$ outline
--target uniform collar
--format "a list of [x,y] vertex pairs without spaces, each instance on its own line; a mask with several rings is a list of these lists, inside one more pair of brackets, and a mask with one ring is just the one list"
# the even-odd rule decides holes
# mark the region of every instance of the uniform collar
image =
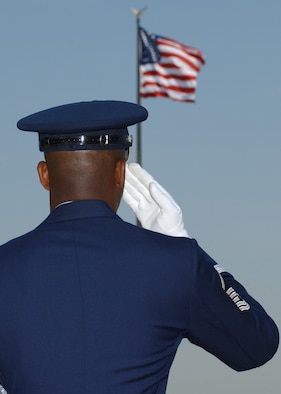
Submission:
[[78,201],[74,201],[66,204],[62,204],[56,207],[50,214],[47,218],[45,222],[51,223],[64,221],[69,220],[85,218],[106,216],[107,217],[119,218],[113,210],[109,206],[105,201],[97,200],[80,200]]

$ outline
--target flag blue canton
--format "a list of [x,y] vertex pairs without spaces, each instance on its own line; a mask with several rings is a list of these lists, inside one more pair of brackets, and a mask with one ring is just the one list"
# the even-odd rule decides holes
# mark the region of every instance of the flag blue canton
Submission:
[[154,63],[159,62],[161,58],[161,56],[157,46],[155,34],[149,34],[142,28],[140,28],[140,32],[142,47],[142,55],[140,61],[141,64]]

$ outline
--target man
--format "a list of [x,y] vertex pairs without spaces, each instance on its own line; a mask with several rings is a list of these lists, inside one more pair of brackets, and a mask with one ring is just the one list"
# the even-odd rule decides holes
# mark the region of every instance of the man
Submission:
[[50,192],[51,214],[35,230],[0,247],[0,382],[9,394],[81,393],[86,394],[165,394],[169,371],[179,343],[184,338],[205,349],[236,370],[246,370],[262,365],[275,354],[278,344],[278,331],[274,323],[264,310],[229,273],[223,271],[188,235],[183,225],[180,209],[166,191],[138,165],[130,165],[127,170],[125,199],[135,212],[146,229],[126,223],[116,214],[123,192],[128,151],[132,143],[127,130],[128,126],[146,119],[147,113],[143,107],[130,103],[110,101],[93,101],[66,105],[49,109],[32,115],[18,122],[19,129],[39,132],[40,149],[45,153],[45,160],[38,164],[39,178],[44,188]]

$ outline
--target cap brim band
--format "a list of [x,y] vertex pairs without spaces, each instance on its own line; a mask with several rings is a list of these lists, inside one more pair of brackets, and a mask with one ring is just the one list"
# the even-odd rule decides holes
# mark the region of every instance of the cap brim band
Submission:
[[132,146],[132,136],[127,134],[125,135],[112,135],[106,134],[96,135],[83,134],[79,135],[69,135],[57,137],[51,136],[39,136],[39,145],[40,151],[45,152],[55,150],[87,150],[110,149],[120,149],[130,147]]

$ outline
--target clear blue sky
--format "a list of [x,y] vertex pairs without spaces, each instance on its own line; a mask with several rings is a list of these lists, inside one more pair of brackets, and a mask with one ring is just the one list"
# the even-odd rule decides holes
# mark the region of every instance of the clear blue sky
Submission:
[[[42,155],[38,150],[37,135],[17,131],[16,122],[23,116],[53,106],[82,100],[105,99],[136,100],[136,21],[130,9],[148,6],[141,19],[142,26],[149,31],[169,37],[202,50],[207,60],[199,75],[196,104],[181,103],[161,98],[142,100],[151,115],[143,125],[143,165],[174,197],[183,210],[186,227],[189,232],[210,255],[236,276],[261,303],[281,326],[280,308],[281,236],[280,204],[281,198],[280,174],[281,162],[280,147],[281,55],[280,46],[281,26],[280,22],[281,4],[280,0],[238,0],[234,2],[222,0],[173,1],[107,0],[2,0],[0,6],[1,73],[0,78],[1,121],[0,166],[1,194],[0,217],[0,244],[32,229],[44,219],[49,211],[47,193],[41,188],[37,179],[36,166]],[[247,373],[236,373],[200,349],[187,343],[182,344],[170,377],[168,393],[178,394],[235,393],[280,394],[280,352],[266,366]],[[118,214],[125,219],[134,222],[135,218],[123,203]],[[135,161],[135,149],[132,149],[131,161]]]

